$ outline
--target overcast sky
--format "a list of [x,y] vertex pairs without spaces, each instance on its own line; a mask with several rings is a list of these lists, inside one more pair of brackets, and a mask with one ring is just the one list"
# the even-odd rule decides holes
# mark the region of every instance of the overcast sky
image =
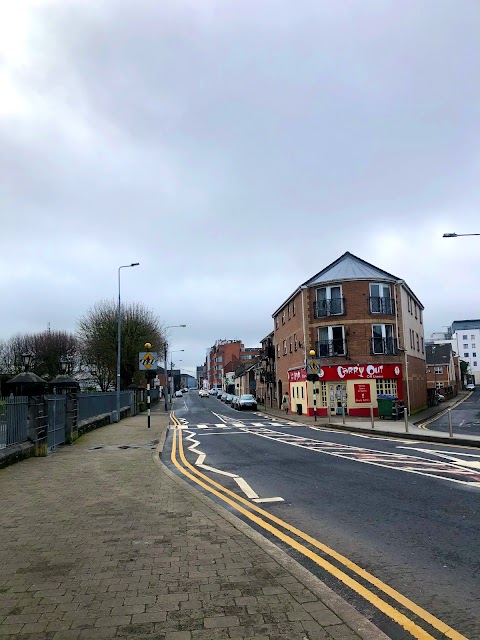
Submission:
[[443,232],[480,233],[480,2],[474,0],[209,0],[4,0],[0,5],[0,338],[47,328],[75,330],[77,320],[97,299],[117,297],[117,266],[138,261],[141,267],[122,271],[122,299],[147,304],[166,325],[186,323],[188,328],[171,330],[172,349],[186,349],[173,360],[186,371],[204,362],[206,349],[219,338],[239,338],[252,347],[273,328],[271,314],[295,288],[347,250],[406,280],[425,306],[425,335],[456,319],[479,318],[480,237],[443,239]]

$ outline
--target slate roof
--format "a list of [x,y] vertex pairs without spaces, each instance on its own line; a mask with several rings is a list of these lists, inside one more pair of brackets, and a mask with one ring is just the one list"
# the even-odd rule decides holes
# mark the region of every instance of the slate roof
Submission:
[[400,278],[380,269],[350,253],[346,252],[336,260],[304,283],[302,286],[311,286],[323,283],[353,280],[380,280],[390,282],[397,282]]
[[454,321],[451,328],[453,333],[454,332],[461,330],[480,329],[480,319],[474,319],[470,320],[466,320]]
[[452,345],[448,343],[444,344],[438,344],[434,345],[428,344],[425,345],[426,363],[429,365],[436,365],[449,364],[452,350]]

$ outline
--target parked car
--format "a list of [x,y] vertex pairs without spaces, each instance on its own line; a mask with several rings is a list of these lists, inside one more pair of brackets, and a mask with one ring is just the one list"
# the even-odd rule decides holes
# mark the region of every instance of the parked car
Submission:
[[184,388],[183,391],[183,392],[187,392],[190,390],[188,388]]
[[466,390],[473,391],[475,390],[475,384],[471,383],[466,385]]
[[199,396],[202,397],[209,397],[209,394],[207,390],[200,390],[199,392]]
[[238,410],[248,409],[256,411],[257,409],[257,402],[254,396],[250,394],[244,394],[240,396],[237,405]]
[[437,392],[436,397],[438,403],[446,401],[445,400],[445,396]]
[[226,404],[231,404],[233,399],[233,395],[229,394],[226,394],[225,401]]
[[239,396],[233,394],[231,404],[232,408],[236,408],[238,400],[239,400]]
[[223,393],[219,394],[219,397],[222,402],[225,402],[226,400],[226,398],[228,394],[227,395],[224,391]]
[[179,390],[175,392],[175,397],[183,397],[183,392],[180,390]]

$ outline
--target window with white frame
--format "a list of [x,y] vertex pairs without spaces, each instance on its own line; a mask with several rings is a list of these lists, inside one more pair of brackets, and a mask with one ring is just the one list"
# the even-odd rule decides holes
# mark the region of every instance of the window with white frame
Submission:
[[320,382],[320,402],[322,407],[327,407],[327,385],[325,381]]
[[286,323],[285,322],[285,310],[283,310],[282,315],[282,324]]
[[293,349],[293,344],[292,337],[289,337],[289,352],[292,353]]
[[298,342],[297,338],[297,334],[294,334],[294,350],[297,351]]
[[320,327],[318,329],[318,357],[323,357],[342,356],[346,354],[346,348],[344,330],[343,324],[338,326]]
[[477,356],[476,352],[472,352],[472,357],[474,358],[478,357]]
[[397,396],[397,379],[376,379],[376,390],[377,394],[385,394]]
[[396,351],[395,348],[393,326],[392,324],[372,324],[372,353],[375,354],[394,355]]
[[286,355],[287,353],[287,342],[285,339],[283,342],[283,354]]
[[473,366],[476,367],[477,367],[477,361],[473,361]]
[[374,313],[393,314],[393,307],[391,295],[390,285],[383,283],[370,283],[370,312]]
[[215,362],[223,362],[223,357],[216,357],[215,360]]
[[444,387],[444,383],[441,381],[437,381],[436,384],[436,388],[439,389]]
[[441,366],[435,366],[434,369],[434,373],[437,374],[443,374],[443,367]]
[[475,335],[471,334],[471,340],[475,340]]
[[476,343],[472,343],[471,346],[472,349],[475,349],[476,347]]
[[277,344],[277,356],[279,359],[280,355],[280,344]]
[[278,330],[279,324],[278,315],[275,319],[275,325]]
[[288,304],[287,309],[287,316],[290,321],[291,314],[290,305],[290,304]]
[[295,316],[296,314],[296,306],[295,299],[292,304],[292,315]]
[[321,287],[316,289],[316,317],[323,317],[335,315],[342,315],[344,312],[344,308],[341,285],[331,286]]
[[463,335],[463,340],[467,340],[468,339],[468,335],[463,334],[465,335]]

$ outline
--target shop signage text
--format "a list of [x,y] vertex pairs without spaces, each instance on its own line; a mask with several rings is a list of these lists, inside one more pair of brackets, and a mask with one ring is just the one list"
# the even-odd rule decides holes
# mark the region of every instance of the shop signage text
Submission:
[[[318,373],[319,379],[327,381],[334,380],[369,379],[397,379],[401,377],[401,365],[397,364],[385,364],[381,365],[367,364],[360,365],[342,366],[343,365],[322,367]],[[289,382],[298,382],[306,380],[306,372],[303,368],[288,372]]]

